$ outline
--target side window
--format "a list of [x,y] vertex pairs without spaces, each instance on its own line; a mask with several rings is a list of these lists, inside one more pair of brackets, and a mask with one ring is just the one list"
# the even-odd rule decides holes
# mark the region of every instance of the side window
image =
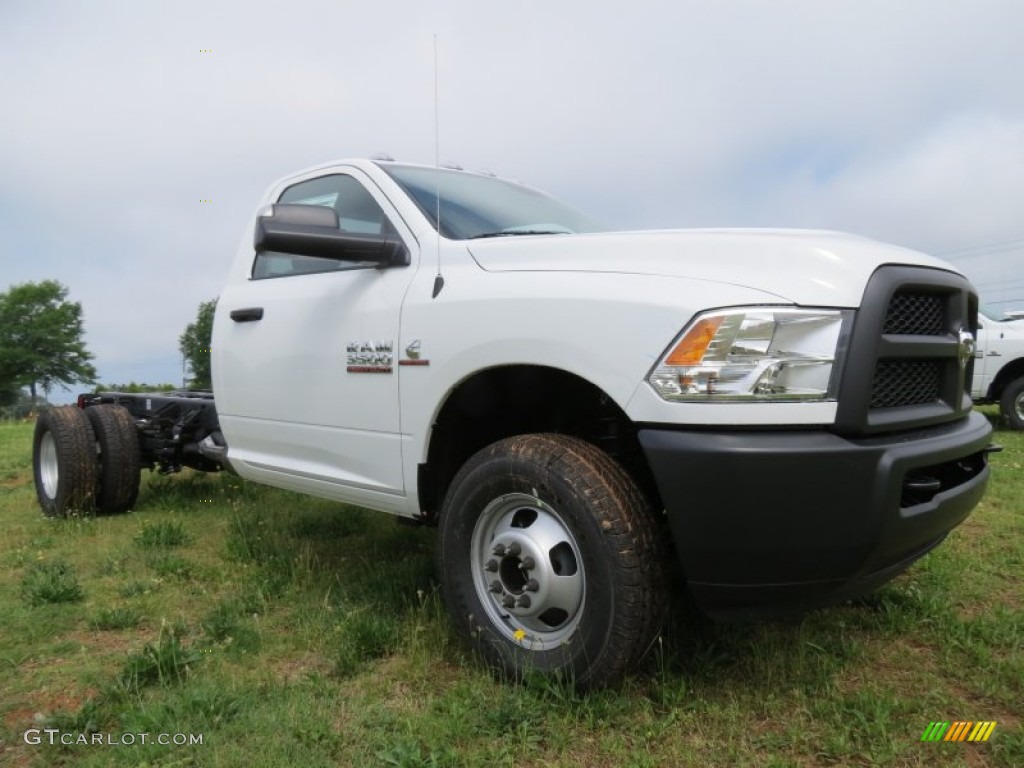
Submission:
[[[335,174],[301,182],[289,187],[282,193],[277,202],[283,203],[326,206],[334,209],[338,215],[340,229],[354,234],[391,235],[396,232],[381,208],[359,181],[349,175]],[[256,254],[252,274],[254,279],[279,277],[342,270],[351,265],[332,259],[267,251]]]

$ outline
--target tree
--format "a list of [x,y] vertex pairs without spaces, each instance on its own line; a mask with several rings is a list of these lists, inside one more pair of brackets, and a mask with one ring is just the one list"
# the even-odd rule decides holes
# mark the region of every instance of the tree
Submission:
[[23,390],[13,384],[0,382],[0,407],[9,406],[16,404]]
[[166,392],[178,389],[174,384],[167,383],[163,384],[155,384],[139,383],[132,381],[127,384],[96,384],[93,393],[108,392],[141,393],[162,392]]
[[192,375],[189,385],[190,389],[212,389],[212,380],[210,351],[214,317],[217,299],[199,304],[196,320],[187,326],[179,339],[179,349],[186,360]]
[[12,388],[29,387],[32,403],[37,401],[37,388],[48,394],[56,383],[66,389],[74,382],[93,384],[96,380],[96,370],[90,362],[94,357],[86,349],[83,337],[83,317],[80,303],[67,301],[68,289],[53,279],[40,282],[15,285],[0,295],[0,389],[8,391]]

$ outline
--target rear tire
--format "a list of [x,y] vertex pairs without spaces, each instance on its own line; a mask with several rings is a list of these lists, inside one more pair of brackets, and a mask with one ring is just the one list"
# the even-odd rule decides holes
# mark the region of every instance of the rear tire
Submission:
[[447,610],[458,631],[497,672],[519,680],[533,671],[561,678],[584,690],[616,683],[649,649],[664,618],[667,593],[663,539],[651,505],[622,467],[593,445],[572,437],[550,434],[516,436],[495,443],[474,455],[457,474],[448,491],[439,520],[438,571]]
[[1024,376],[1008,384],[1004,390],[1000,402],[1002,414],[1011,428],[1017,430],[1024,430]]
[[36,423],[33,442],[33,456],[34,478],[39,502],[44,514],[51,517],[66,516],[75,513],[86,515],[94,513],[95,495],[98,472],[95,437],[89,419],[82,410],[74,406],[63,406],[49,409],[40,414]]
[[135,421],[128,410],[118,405],[102,404],[86,408],[85,413],[91,423],[99,449],[99,465],[96,504],[97,514],[119,514],[131,510],[137,498],[140,481],[141,461],[138,433]]

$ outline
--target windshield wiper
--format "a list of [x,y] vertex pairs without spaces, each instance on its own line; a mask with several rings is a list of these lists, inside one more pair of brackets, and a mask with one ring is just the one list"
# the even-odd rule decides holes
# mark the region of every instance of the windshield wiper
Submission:
[[512,227],[499,231],[482,233],[471,237],[468,239],[478,239],[502,237],[526,235],[540,235],[573,234],[570,230],[563,228],[554,229],[550,228],[529,228]]

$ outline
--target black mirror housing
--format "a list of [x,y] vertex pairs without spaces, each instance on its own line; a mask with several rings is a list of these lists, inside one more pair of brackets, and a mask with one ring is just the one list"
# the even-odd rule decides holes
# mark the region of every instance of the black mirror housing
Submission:
[[382,267],[408,265],[410,261],[408,250],[398,237],[381,235],[352,233],[339,230],[339,219],[335,210],[325,206],[294,204],[275,204],[270,207],[270,214],[258,216],[254,236],[254,247],[257,253],[269,251],[325,258],[341,261],[370,262]]

